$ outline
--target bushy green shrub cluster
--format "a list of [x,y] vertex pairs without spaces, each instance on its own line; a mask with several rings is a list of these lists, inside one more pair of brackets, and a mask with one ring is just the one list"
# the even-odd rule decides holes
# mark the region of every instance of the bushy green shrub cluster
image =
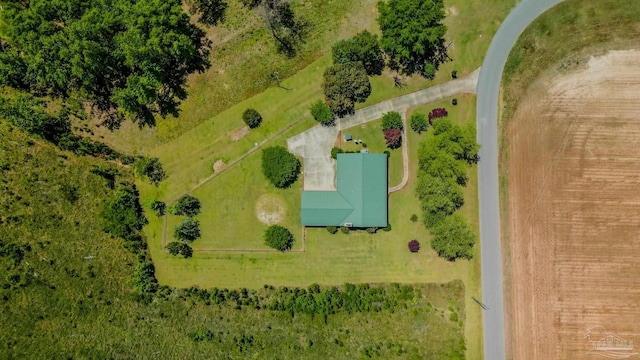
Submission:
[[473,245],[478,237],[463,217],[452,214],[464,204],[463,188],[467,180],[467,171],[470,165],[477,162],[479,146],[476,142],[475,127],[471,124],[463,128],[454,124],[447,118],[443,118],[433,123],[433,130],[419,148],[419,161],[418,182],[416,188],[416,194],[421,203],[423,214],[423,222],[433,235],[431,246],[437,251],[440,256],[452,261],[458,258],[471,258]]
[[263,149],[262,156],[262,171],[266,178],[275,186],[279,188],[287,188],[295,182],[300,172],[301,165],[299,160],[285,148],[281,146],[273,146]]

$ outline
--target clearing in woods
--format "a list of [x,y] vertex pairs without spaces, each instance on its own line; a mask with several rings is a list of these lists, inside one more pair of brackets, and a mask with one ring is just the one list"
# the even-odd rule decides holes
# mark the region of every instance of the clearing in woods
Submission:
[[640,206],[640,101],[640,51],[612,51],[605,55],[591,58],[586,66],[567,74],[546,74],[524,94],[508,125],[509,232],[513,306],[513,359],[571,359],[584,358],[593,345],[588,341],[600,339],[585,337],[588,329],[599,325],[628,341],[640,342]]

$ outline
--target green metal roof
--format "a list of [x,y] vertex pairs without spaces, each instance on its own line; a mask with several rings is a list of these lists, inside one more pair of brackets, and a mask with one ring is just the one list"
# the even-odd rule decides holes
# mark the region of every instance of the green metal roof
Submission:
[[347,223],[351,223],[353,227],[387,227],[387,154],[355,153],[337,154],[337,191],[303,191],[301,213],[302,224],[306,226],[343,226]]

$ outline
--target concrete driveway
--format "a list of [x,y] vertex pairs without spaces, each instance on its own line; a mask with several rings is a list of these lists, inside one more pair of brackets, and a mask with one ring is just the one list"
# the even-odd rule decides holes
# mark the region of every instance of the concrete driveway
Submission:
[[476,89],[480,68],[466,77],[450,81],[446,83],[421,90],[357,110],[354,114],[337,120],[336,126],[330,127],[318,125],[287,140],[289,151],[296,155],[304,158],[304,190],[335,190],[336,165],[335,160],[331,159],[330,152],[335,143],[338,131],[366,123],[381,118],[384,113],[391,111],[396,111],[404,115],[407,110],[413,107],[438,101],[462,93],[474,93]]

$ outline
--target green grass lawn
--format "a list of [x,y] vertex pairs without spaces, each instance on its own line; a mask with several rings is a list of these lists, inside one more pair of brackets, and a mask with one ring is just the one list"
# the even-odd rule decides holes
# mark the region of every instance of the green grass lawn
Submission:
[[[382,130],[382,121],[380,119],[350,128],[342,131],[342,136],[347,133],[351,134],[354,139],[362,140],[366,145],[370,152],[375,153],[381,153],[387,150],[391,153],[388,164],[388,183],[389,187],[395,186],[402,181],[403,173],[403,168],[402,149],[387,149]],[[357,144],[353,141],[344,141],[342,137],[340,138],[341,148],[345,151],[359,151],[363,148],[362,144]]]
[[[393,230],[389,232],[380,231],[372,235],[364,231],[353,231],[347,235],[340,233],[331,236],[324,228],[307,229],[306,253],[238,253],[196,252],[193,258],[188,260],[172,257],[161,248],[161,219],[154,218],[146,229],[157,275],[161,283],[182,287],[195,285],[205,288],[214,286],[235,288],[242,287],[256,288],[266,284],[294,286],[308,286],[312,281],[325,285],[336,285],[348,282],[394,282],[411,283],[444,282],[460,279],[464,282],[466,294],[465,301],[468,314],[465,330],[469,359],[482,354],[481,314],[469,296],[480,296],[480,250],[476,245],[474,260],[449,262],[438,257],[429,245],[430,235],[420,222],[414,223],[409,220],[412,214],[420,215],[420,205],[414,194],[418,144],[426,135],[409,131],[410,161],[410,181],[406,188],[389,196],[389,219]],[[261,235],[266,226],[258,222],[255,214],[257,201],[266,194],[274,195],[284,202],[288,218],[283,224],[291,229],[297,241],[296,248],[300,245],[299,214],[300,180],[289,190],[278,190],[267,184],[259,170],[259,151],[194,192],[203,202],[203,211],[198,217],[202,223],[203,237],[194,243],[194,247],[265,249]],[[446,107],[455,123],[475,122],[475,96],[467,95],[458,98],[459,106],[451,107],[449,99],[413,110],[427,112],[434,107]],[[477,227],[478,221],[476,167],[469,171],[469,185],[465,190],[465,204],[460,211]],[[410,239],[419,239],[422,249],[417,255],[408,251],[407,244]],[[281,144],[298,129],[294,129],[274,140],[273,144]],[[174,218],[168,228],[170,232],[180,219]]]

